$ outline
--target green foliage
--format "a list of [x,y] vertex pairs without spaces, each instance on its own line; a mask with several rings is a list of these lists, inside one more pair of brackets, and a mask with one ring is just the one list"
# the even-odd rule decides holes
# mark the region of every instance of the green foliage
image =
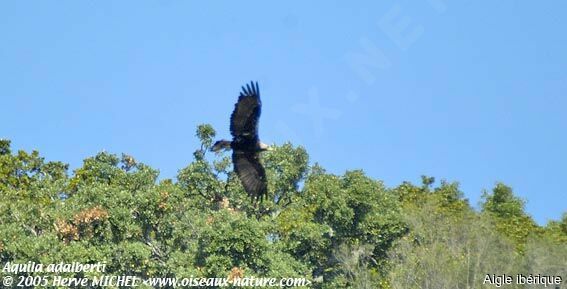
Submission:
[[492,194],[484,193],[483,197],[485,201],[483,205],[483,210],[494,214],[499,217],[504,218],[520,217],[525,215],[524,210],[524,201],[514,195],[511,188],[499,182],[494,189]]
[[546,236],[550,239],[560,243],[567,243],[567,212],[562,215],[562,219],[559,221],[550,221],[544,229]]
[[[147,277],[211,277],[244,276],[305,277],[312,281],[310,288],[484,288],[478,283],[484,272],[535,270],[565,274],[559,267],[566,258],[564,249],[567,242],[567,215],[541,229],[523,210],[523,202],[506,186],[498,184],[491,194],[486,194],[481,213],[473,211],[456,183],[442,182],[434,188],[435,178],[423,176],[420,187],[406,182],[392,190],[358,170],[338,175],[327,173],[319,164],[309,165],[309,157],[304,148],[287,143],[261,154],[268,178],[268,200],[256,205],[250,200],[232,169],[230,154],[223,152],[216,154],[209,151],[216,133],[211,125],[200,125],[195,133],[202,144],[194,151],[194,159],[179,171],[176,180],[158,178],[159,172],[130,156],[101,152],[84,160],[83,165],[68,176],[68,166],[60,162],[45,162],[38,152],[13,152],[7,139],[0,141],[0,263],[33,261],[45,264],[64,262],[107,263],[106,274]],[[101,273],[88,273],[92,277]],[[64,273],[69,276],[82,274]]]
[[[484,194],[485,201],[482,205],[483,212],[479,214],[470,207],[455,183],[441,182],[440,186],[432,189],[432,178],[423,177],[423,186],[418,187],[408,183],[404,183],[393,190],[400,200],[404,208],[403,216],[410,229],[408,234],[397,240],[389,254],[390,266],[388,284],[389,288],[494,288],[495,284],[482,284],[486,274],[513,275],[520,273],[566,276],[565,263],[565,255],[567,246],[558,222],[552,222],[547,226],[545,234],[523,210],[523,202],[515,196],[510,188],[502,184],[497,184],[492,194]],[[506,288],[524,288],[523,285],[513,284]]]
[[529,237],[533,234],[541,234],[542,231],[528,214],[524,212],[524,201],[514,195],[512,189],[504,184],[498,183],[492,191],[492,194],[484,193],[483,197],[485,201],[482,205],[482,209],[483,213],[489,214],[497,220],[495,226],[499,231],[512,240],[519,252],[523,252]]

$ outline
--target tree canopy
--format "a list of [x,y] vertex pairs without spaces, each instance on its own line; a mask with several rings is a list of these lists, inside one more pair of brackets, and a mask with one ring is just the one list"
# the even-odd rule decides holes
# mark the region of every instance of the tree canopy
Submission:
[[[423,176],[423,184],[403,183],[392,189],[358,169],[340,175],[329,173],[317,163],[310,164],[306,149],[287,143],[261,155],[268,179],[268,200],[256,205],[250,200],[232,169],[229,155],[208,152],[216,133],[210,125],[200,125],[195,133],[202,145],[194,150],[194,159],[180,169],[176,179],[159,179],[159,171],[130,156],[101,152],[84,160],[83,165],[71,172],[63,162],[46,162],[38,152],[13,152],[9,141],[0,139],[0,264],[31,261],[46,264],[64,262],[107,263],[106,273],[146,277],[218,277],[235,276],[304,277],[312,281],[308,288],[493,288],[482,283],[485,273],[504,274],[527,272],[566,276],[567,252],[567,213],[561,219],[539,227],[524,210],[524,203],[505,184],[497,184],[490,193],[485,193],[481,211],[473,210],[456,183],[442,181],[435,187],[435,178]],[[102,273],[84,273],[86,278]],[[70,276],[83,273],[65,273]]]

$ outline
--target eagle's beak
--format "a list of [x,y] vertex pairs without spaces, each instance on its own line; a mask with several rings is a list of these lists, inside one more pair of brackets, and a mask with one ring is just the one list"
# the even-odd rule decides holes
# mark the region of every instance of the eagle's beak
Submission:
[[270,151],[274,149],[270,146],[266,144],[262,143],[259,144],[260,149],[265,151],[267,151],[265,150]]

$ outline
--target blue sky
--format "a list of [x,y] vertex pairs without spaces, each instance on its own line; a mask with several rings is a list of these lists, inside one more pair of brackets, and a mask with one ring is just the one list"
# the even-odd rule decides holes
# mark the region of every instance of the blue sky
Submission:
[[265,142],[281,144],[287,141],[306,147],[312,160],[336,174],[351,169],[361,169],[392,187],[406,180],[418,183],[422,174],[460,183],[466,197],[476,206],[484,189],[490,190],[498,180],[512,186],[516,194],[527,200],[527,210],[541,225],[566,211],[567,149],[567,22],[565,1],[468,1],[464,0],[376,1],[347,2],[343,1],[283,1],[277,4],[264,1],[222,1],[217,2],[166,0],[158,1],[3,1],[0,6],[0,138],[12,139],[14,149],[37,149],[49,160],[62,160],[76,169],[84,159],[100,151],[125,152],[160,170],[163,178],[172,177],[191,160],[198,143],[194,135],[196,124],[211,123],[221,137],[228,137],[228,119],[242,83],[258,79],[263,99],[261,137]]

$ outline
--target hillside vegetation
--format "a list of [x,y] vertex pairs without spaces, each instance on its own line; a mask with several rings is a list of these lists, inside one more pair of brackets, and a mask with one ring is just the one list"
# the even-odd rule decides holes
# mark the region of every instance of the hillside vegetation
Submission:
[[[474,210],[456,184],[424,176],[421,184],[403,183],[393,188],[385,187],[381,181],[370,178],[361,170],[348,171],[341,175],[330,174],[317,164],[310,164],[307,152],[301,147],[285,144],[263,154],[262,159],[268,173],[270,198],[257,206],[249,199],[232,170],[229,153],[217,155],[208,152],[215,134],[211,125],[200,125],[196,134],[201,143],[187,167],[180,169],[175,180],[158,180],[159,171],[129,156],[102,152],[85,160],[82,166],[71,173],[63,162],[45,162],[38,152],[13,151],[8,140],[0,140],[0,264],[33,262],[45,264],[65,262],[106,263],[106,274],[152,277],[224,277],[234,275],[280,277],[306,277],[313,282],[309,288],[433,288],[496,288],[484,283],[486,274],[541,274],[567,277],[567,213],[559,220],[540,227],[524,210],[524,202],[506,185],[498,184],[484,195],[480,211]],[[533,288],[516,284],[504,288]],[[66,272],[64,276],[81,275]],[[0,279],[9,273],[0,273]]]

